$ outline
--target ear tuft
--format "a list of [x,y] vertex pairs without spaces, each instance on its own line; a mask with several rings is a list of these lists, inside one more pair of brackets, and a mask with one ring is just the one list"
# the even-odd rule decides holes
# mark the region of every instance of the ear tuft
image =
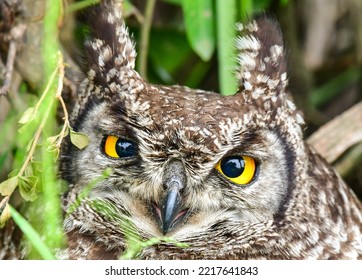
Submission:
[[241,35],[237,37],[236,43],[236,47],[238,51],[238,55],[237,59],[239,64],[237,74],[240,84],[240,90],[251,90],[255,88],[263,87],[273,92],[283,90],[286,85],[286,63],[282,33],[278,24],[275,20],[264,14],[257,17],[249,23],[244,25],[240,23],[236,26]]
[[122,18],[122,8],[121,1],[102,0],[100,5],[97,5],[91,8],[88,15],[91,32],[91,39],[85,42],[86,57],[89,67],[88,78],[98,85],[107,85],[110,81],[116,72],[120,71],[123,66],[134,70],[135,64],[136,53],[134,44],[129,35],[128,30]]

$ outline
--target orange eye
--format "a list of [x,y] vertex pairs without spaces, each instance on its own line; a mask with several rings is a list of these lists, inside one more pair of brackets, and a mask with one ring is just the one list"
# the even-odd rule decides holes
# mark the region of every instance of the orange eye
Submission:
[[234,183],[240,185],[244,185],[249,183],[253,180],[256,173],[256,163],[253,157],[245,156],[229,156],[222,159],[217,163],[215,167],[221,174]]
[[110,157],[115,158],[120,158],[131,157],[137,155],[137,148],[135,143],[131,141],[124,139],[119,138],[115,136],[106,136],[102,143],[103,148],[103,152]]

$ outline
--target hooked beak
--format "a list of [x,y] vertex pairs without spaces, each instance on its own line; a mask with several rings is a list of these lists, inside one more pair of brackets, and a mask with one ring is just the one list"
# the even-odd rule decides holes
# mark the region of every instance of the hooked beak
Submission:
[[185,217],[188,213],[188,209],[182,208],[182,199],[181,195],[182,191],[185,187],[186,181],[185,171],[183,165],[180,161],[171,161],[166,169],[164,179],[164,184],[166,188],[166,194],[160,204],[161,206],[153,205],[154,210],[157,214],[161,229],[163,234],[167,234],[174,226],[180,223]]
[[168,191],[164,200],[161,206],[161,217],[162,223],[161,227],[162,227],[163,234],[165,234],[170,230],[179,222],[180,222],[187,212],[187,209],[182,210],[181,207],[182,206],[181,199],[182,201],[180,194],[178,185],[175,181],[173,188],[172,186]]

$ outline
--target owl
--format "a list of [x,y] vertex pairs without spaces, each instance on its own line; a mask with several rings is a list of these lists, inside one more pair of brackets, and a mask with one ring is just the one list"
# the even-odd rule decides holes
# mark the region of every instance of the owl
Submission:
[[88,135],[89,145],[83,149],[78,149],[67,139],[63,145],[60,160],[60,175],[69,185],[69,190],[64,194],[63,205],[65,216],[64,227],[69,243],[62,256],[71,259],[117,259],[129,249],[130,241],[159,240],[150,245],[142,247],[135,257],[142,259],[362,259],[362,207],[360,202],[339,176],[303,139],[303,118],[287,92],[288,76],[283,38],[278,23],[264,14],[245,24],[237,24],[238,35],[236,42],[238,68],[234,71],[240,87],[233,96],[222,96],[218,93],[192,89],[184,86],[166,86],[150,84],[135,71],[136,49],[122,18],[120,5],[113,1],[102,1],[101,5],[94,8],[92,38],[85,43],[87,71],[85,80],[81,84],[76,105],[71,118],[73,130]]

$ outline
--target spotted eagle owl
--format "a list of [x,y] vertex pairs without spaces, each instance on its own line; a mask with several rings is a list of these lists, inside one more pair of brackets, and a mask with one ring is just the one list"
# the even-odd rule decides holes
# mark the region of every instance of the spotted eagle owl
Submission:
[[[136,257],[145,259],[362,259],[362,210],[361,203],[332,168],[304,142],[302,132],[303,118],[287,92],[288,77],[282,35],[277,23],[267,16],[260,16],[249,23],[236,25],[238,32],[236,43],[238,67],[236,73],[239,84],[238,90],[232,97],[181,86],[164,86],[147,83],[135,70],[136,49],[122,18],[120,7],[112,1],[104,1],[95,10],[92,38],[85,45],[88,69],[87,76],[81,85],[77,103],[72,114],[72,129],[88,135],[89,145],[80,151],[67,140],[63,147],[61,157],[61,175],[69,184],[69,190],[64,196],[65,224],[68,240],[65,256],[71,259],[116,259],[128,249],[129,235],[145,241],[158,236],[160,241],[139,251]],[[109,169],[109,175],[102,175]]]

